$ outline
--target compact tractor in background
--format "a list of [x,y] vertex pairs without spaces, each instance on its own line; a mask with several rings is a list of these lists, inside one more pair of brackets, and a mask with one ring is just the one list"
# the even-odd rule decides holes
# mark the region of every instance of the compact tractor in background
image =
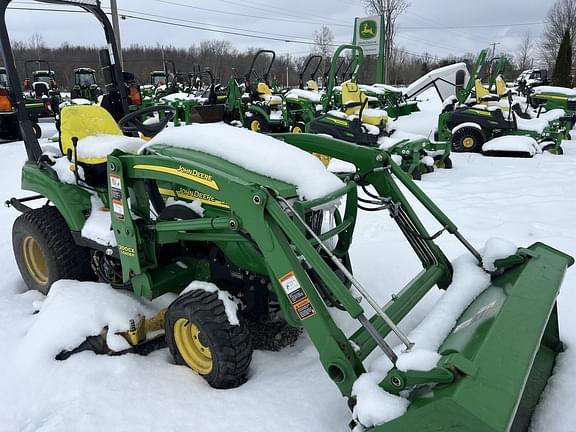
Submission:
[[98,97],[102,94],[102,92],[98,85],[96,77],[96,72],[94,69],[81,67],[81,68],[74,68],[74,85],[71,91],[70,98],[75,99],[80,98],[88,100],[95,103],[98,101]]
[[49,61],[41,60],[28,60],[24,62],[25,76],[23,83],[23,89],[26,99],[26,103],[33,108],[30,115],[37,119],[47,117],[55,117],[58,112],[59,106],[62,101],[56,80],[54,72],[50,67]]

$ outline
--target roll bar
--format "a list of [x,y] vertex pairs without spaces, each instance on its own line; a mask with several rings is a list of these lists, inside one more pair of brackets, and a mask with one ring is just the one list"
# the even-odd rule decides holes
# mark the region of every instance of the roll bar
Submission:
[[[26,149],[28,160],[32,162],[38,162],[41,156],[42,151],[33,131],[32,124],[25,106],[25,102],[17,70],[6,23],[6,11],[12,0],[0,0],[0,49],[3,61],[11,84],[13,104]],[[104,74],[107,79],[107,89],[111,92],[118,92],[122,110],[126,113],[128,112],[128,101],[121,68],[117,63],[119,54],[112,26],[106,15],[102,9],[100,0],[32,0],[41,3],[68,6],[77,6],[94,15],[103,27],[107,43],[108,60]]]

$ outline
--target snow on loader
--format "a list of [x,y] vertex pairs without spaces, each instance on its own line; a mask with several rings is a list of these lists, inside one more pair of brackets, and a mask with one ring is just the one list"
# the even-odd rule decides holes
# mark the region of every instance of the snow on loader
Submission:
[[[566,267],[573,263],[572,258],[539,242],[496,261],[485,291],[469,303],[441,346],[435,366],[427,371],[398,368],[399,354],[383,338],[394,332],[409,353],[416,347],[397,325],[432,287],[448,288],[453,280],[453,267],[434,240],[445,231],[455,236],[478,262],[483,258],[452,223],[383,150],[309,134],[282,134],[282,140],[221,124],[200,124],[164,130],[166,123],[144,124],[136,119],[140,112],[130,113],[118,123],[125,131],[157,136],[148,142],[125,136],[111,116],[100,106],[78,105],[62,109],[61,155],[42,152],[24,108],[17,111],[28,158],[22,170],[22,187],[35,195],[7,202],[23,213],[13,224],[13,245],[18,265],[27,286],[47,292],[56,279],[92,279],[95,269],[100,279],[149,299],[188,287],[164,312],[151,320],[134,321],[124,337],[135,346],[145,343],[146,330],[164,326],[168,345],[177,363],[188,365],[215,387],[230,388],[245,382],[253,345],[247,321],[256,320],[266,328],[274,325],[279,316],[293,327],[303,327],[318,351],[324,370],[354,408],[357,402],[352,389],[366,370],[363,362],[373,350],[383,351],[393,366],[378,386],[391,394],[401,394],[411,402],[404,415],[369,429],[378,432],[443,430],[478,432],[527,430],[531,413],[562,348],[558,335],[556,299]],[[389,212],[422,264],[423,270],[382,308],[352,275],[349,254],[358,209]],[[98,0],[35,0],[60,5],[76,5],[94,14],[104,27],[111,58],[105,64],[108,96],[128,112],[127,97],[116,59],[118,52],[111,26]],[[317,152],[355,164],[356,175],[338,178],[308,153]],[[430,236],[402,192],[399,183],[438,221],[442,230]],[[0,26],[3,59],[12,82],[19,82],[4,20]],[[339,309],[358,323],[358,330],[347,337],[332,318],[331,309]],[[109,238],[96,240],[85,235],[104,216],[112,226],[99,232]],[[224,299],[233,296],[244,305],[236,320],[228,316]],[[17,102],[24,100],[19,85],[13,87]],[[40,208],[29,208],[29,202],[48,200]],[[162,199],[162,193],[175,196],[185,203]],[[0,0],[2,16],[11,0]],[[343,197],[347,200],[342,214],[337,207]],[[148,113],[170,108],[150,107]]]

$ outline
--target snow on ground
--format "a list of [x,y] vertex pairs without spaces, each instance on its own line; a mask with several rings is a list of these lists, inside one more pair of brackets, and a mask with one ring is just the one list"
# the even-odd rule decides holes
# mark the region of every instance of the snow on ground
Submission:
[[[351,415],[344,400],[320,366],[317,353],[304,334],[294,346],[278,352],[255,352],[248,382],[239,388],[231,390],[214,390],[185,367],[174,365],[166,348],[145,357],[131,354],[111,357],[84,352],[62,362],[45,358],[32,364],[18,355],[39,316],[34,313],[43,296],[35,292],[26,292],[13,257],[11,242],[11,226],[18,213],[12,209],[2,209],[0,213],[0,257],[4,282],[0,286],[0,424],[0,432],[65,431],[183,431],[193,427],[207,431],[236,430],[267,431],[313,430],[319,432],[347,431]],[[542,154],[530,159],[492,158],[476,154],[455,154],[453,170],[440,170],[424,177],[419,184],[454,221],[473,244],[480,248],[491,236],[506,239],[521,247],[541,240],[576,257],[576,190],[573,186],[573,174],[576,169],[576,142],[564,144],[565,156]],[[383,303],[419,271],[419,263],[386,213],[360,213],[351,252],[355,275]],[[576,403],[576,317],[574,313],[576,273],[576,268],[568,270],[559,298],[560,332],[568,350],[559,356],[557,366],[535,418],[532,432],[565,432],[572,429],[576,416],[573,408]],[[26,156],[21,143],[0,144],[0,171],[2,175],[2,199],[21,194],[19,169]],[[440,295],[433,290],[400,325],[405,332],[413,330]],[[438,240],[451,260],[465,252],[454,238],[444,233]],[[334,313],[346,333],[356,328],[340,313]],[[42,123],[45,138],[54,133],[53,125]],[[438,229],[429,215],[422,218],[431,231]],[[396,346],[399,341],[391,336],[388,341]]]

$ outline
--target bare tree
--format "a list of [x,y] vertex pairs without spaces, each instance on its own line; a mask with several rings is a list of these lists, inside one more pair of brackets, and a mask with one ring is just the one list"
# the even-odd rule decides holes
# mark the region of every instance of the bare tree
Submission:
[[[546,20],[546,26],[540,48],[540,58],[547,64],[548,68],[552,68],[561,42],[565,32],[568,29],[573,30],[576,26],[576,0],[557,0],[548,13]],[[576,32],[572,32],[572,47],[575,47],[574,39]],[[573,59],[576,53],[573,51]]]
[[364,5],[368,13],[373,13],[385,17],[386,24],[385,33],[385,68],[384,79],[387,83],[389,79],[389,73],[392,67],[394,48],[394,41],[397,29],[396,22],[399,16],[409,8],[410,4],[408,0],[363,0]]
[[28,43],[28,48],[34,52],[36,56],[36,59],[40,59],[40,54],[41,50],[45,48],[45,44],[42,35],[36,32],[30,37],[30,39]]
[[531,66],[532,60],[532,51],[533,45],[530,33],[526,32],[520,44],[517,49],[516,62],[517,67],[519,71],[523,71],[527,69]]
[[332,54],[333,49],[334,35],[330,28],[323,24],[320,29],[314,32],[313,39],[315,44],[314,47],[314,53],[320,55],[323,60],[322,65],[323,73],[326,73],[327,67],[327,61],[328,57]]

